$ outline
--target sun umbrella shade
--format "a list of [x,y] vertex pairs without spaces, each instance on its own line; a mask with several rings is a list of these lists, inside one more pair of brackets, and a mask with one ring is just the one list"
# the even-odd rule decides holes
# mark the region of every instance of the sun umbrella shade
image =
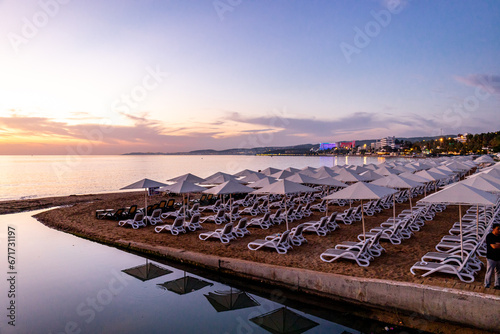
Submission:
[[496,203],[498,196],[464,184],[461,182],[446,188],[428,196],[419,201],[421,202],[428,203],[433,203],[473,205],[493,205]]
[[321,179],[319,178],[330,177],[334,177],[338,175],[340,175],[339,174],[335,172],[330,169],[322,169],[324,170],[319,170],[314,174],[309,176],[311,176]]
[[187,181],[193,183],[199,183],[204,181],[205,179],[202,178],[190,173],[188,173],[183,175],[167,180],[170,182],[176,182]]
[[229,180],[219,185],[209,189],[203,191],[204,193],[211,194],[227,194],[248,193],[254,191],[255,190],[242,184],[235,180]]
[[258,172],[251,170],[247,169],[245,169],[237,173],[233,174],[233,176],[237,177],[248,176],[253,174],[258,173]]
[[288,194],[292,194],[308,192],[316,192],[317,190],[313,188],[309,187],[287,180],[281,180],[262,188],[258,190],[253,191],[254,194],[279,194],[283,195]]
[[215,291],[215,293],[209,292],[208,294],[204,295],[217,312],[223,312],[227,311],[247,308],[261,305],[256,300],[246,293],[242,291],[236,290],[230,290],[228,291]]
[[343,169],[341,170],[339,170],[338,173],[340,175],[335,176],[335,180],[336,179],[342,182],[352,182],[365,181],[365,178],[353,172]]
[[172,271],[157,265],[153,263],[146,263],[146,264],[131,268],[121,271],[136,278],[144,282],[145,281],[149,280],[166,275],[172,273]]
[[300,173],[296,173],[296,174],[286,178],[286,180],[302,184],[317,184],[318,179]]
[[358,182],[334,193],[323,198],[328,200],[335,199],[371,200],[376,199],[382,198],[389,195],[393,194],[397,192],[396,190],[385,187],[379,186],[374,184],[362,182]]
[[262,179],[266,177],[267,176],[261,173],[257,173],[257,172],[253,174],[251,174],[249,175],[244,177],[239,180],[241,182],[247,183],[251,182],[255,182]]
[[166,186],[166,184],[145,178],[122,188],[119,190],[132,189],[141,189],[154,188],[159,187]]
[[295,173],[287,170],[283,170],[270,175],[272,177],[279,179],[284,179],[293,175]]
[[371,184],[375,184],[376,185],[390,188],[405,189],[409,189],[425,185],[423,183],[415,182],[415,181],[396,175],[392,174],[371,182]]
[[269,185],[278,181],[276,179],[272,177],[266,176],[266,177],[249,185],[250,187],[255,188],[261,188]]
[[193,193],[200,192],[206,190],[206,188],[196,185],[188,181],[181,181],[171,185],[159,188],[159,191],[168,191],[172,193],[178,194]]
[[306,331],[319,325],[319,324],[284,307],[256,317],[249,320],[261,327],[274,334],[283,333],[292,334],[298,334]]
[[317,180],[315,184],[322,185],[337,187],[347,187],[348,185],[344,183],[339,181],[332,177],[325,177]]
[[360,173],[360,177],[361,176],[367,181],[371,181],[379,179],[384,177],[384,176],[374,171],[370,170]]
[[430,181],[435,181],[443,179],[448,177],[448,176],[441,174],[436,173],[434,172],[430,172],[426,170],[425,170],[415,173],[415,175],[428,179]]
[[409,173],[403,173],[398,176],[400,176],[406,178],[404,179],[409,179],[413,181],[423,183],[428,183],[432,181],[428,179],[414,174],[407,172]]
[[494,159],[490,156],[488,155],[484,155],[474,160],[474,162],[479,164],[482,163],[495,163]]
[[262,173],[269,176],[272,174],[276,173],[280,171],[281,170],[276,168],[270,167],[269,167],[265,169],[260,172]]
[[493,193],[500,193],[500,179],[498,183],[494,181],[493,180],[480,175],[473,178],[469,178],[460,182],[462,184],[464,184],[481,190]]
[[207,286],[211,286],[214,284],[189,276],[185,276],[178,279],[170,281],[157,285],[161,288],[163,288],[178,294],[182,295],[199,290]]
[[202,184],[220,184],[230,180],[236,180],[236,177],[226,173],[218,172],[209,177],[205,179],[206,180],[200,183]]

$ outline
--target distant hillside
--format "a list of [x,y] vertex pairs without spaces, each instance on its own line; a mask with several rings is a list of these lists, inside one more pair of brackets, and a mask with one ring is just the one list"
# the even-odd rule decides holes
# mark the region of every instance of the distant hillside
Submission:
[[[207,149],[188,151],[190,152],[163,153],[161,152],[134,152],[123,154],[126,155],[247,155],[268,154],[272,155],[285,154],[308,154],[319,149],[319,144],[300,144],[302,145],[288,146],[273,146],[267,147],[245,148],[236,148],[221,150]],[[399,137],[395,138],[403,142],[406,141],[415,142],[425,140],[432,140],[440,138],[442,136],[433,136],[431,137],[413,137],[409,138]],[[356,141],[356,146],[370,145],[371,143],[376,142],[377,139],[371,139],[367,140],[362,140]],[[457,135],[446,135],[445,137],[454,137]]]

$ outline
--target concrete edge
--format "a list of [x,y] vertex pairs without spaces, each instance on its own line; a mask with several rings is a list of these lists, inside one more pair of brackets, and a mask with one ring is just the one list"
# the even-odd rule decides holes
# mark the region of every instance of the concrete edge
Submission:
[[500,303],[500,297],[496,296],[448,288],[443,288],[419,284],[378,279],[367,279],[313,271],[305,269],[283,267],[253,262],[245,260],[221,257],[165,247],[155,247],[147,244],[123,240],[117,240],[117,246],[174,260],[233,275],[295,290],[299,290],[311,294],[332,299],[343,299],[389,310],[396,309],[444,321],[448,321],[490,331],[497,331],[500,327],[500,317],[498,317],[498,307]]

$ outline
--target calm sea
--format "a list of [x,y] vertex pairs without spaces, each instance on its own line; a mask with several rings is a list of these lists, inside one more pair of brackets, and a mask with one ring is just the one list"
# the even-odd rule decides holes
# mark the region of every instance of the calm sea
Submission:
[[145,156],[126,156],[122,155],[100,156],[73,156],[69,155],[57,156],[45,156],[0,156],[0,200],[22,199],[51,196],[58,196],[106,192],[113,192],[129,184],[144,178],[148,178],[161,182],[188,172],[192,173],[201,177],[206,177],[216,172],[221,171],[232,174],[244,169],[262,170],[268,167],[283,169],[288,167],[303,168],[307,166],[315,167],[341,165],[360,165],[368,163],[382,163],[385,158],[371,157],[316,157],[294,156]]

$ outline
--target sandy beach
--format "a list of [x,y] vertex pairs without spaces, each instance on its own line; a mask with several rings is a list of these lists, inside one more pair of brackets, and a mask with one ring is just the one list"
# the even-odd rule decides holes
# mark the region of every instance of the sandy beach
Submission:
[[[412,275],[408,269],[426,253],[433,250],[440,239],[447,234],[452,224],[458,220],[458,207],[448,206],[444,212],[436,214],[434,220],[428,221],[422,229],[400,245],[393,245],[388,242],[382,242],[382,246],[386,249],[386,253],[372,261],[369,267],[360,267],[354,262],[343,260],[327,263],[321,261],[319,254],[343,241],[356,241],[358,234],[362,233],[362,222],[356,222],[351,225],[340,224],[340,228],[324,237],[311,233],[304,234],[308,243],[299,247],[295,247],[283,256],[271,250],[250,251],[247,247],[248,242],[285,230],[284,225],[276,225],[267,230],[253,227],[249,228],[251,234],[225,245],[216,240],[202,241],[197,237],[199,233],[213,230],[222,227],[213,223],[204,223],[202,230],[174,236],[169,233],[155,233],[153,225],[135,230],[129,227],[119,227],[116,221],[95,219],[95,211],[99,209],[115,208],[144,203],[144,192],[119,193],[60,197],[22,201],[0,202],[0,213],[16,212],[53,206],[63,206],[35,215],[37,219],[47,226],[94,240],[104,242],[113,242],[119,240],[145,243],[153,246],[167,246],[172,248],[281,266],[307,269],[321,272],[338,274],[356,277],[384,279],[466,290],[481,293],[500,295],[500,291],[484,288],[482,282],[484,278],[484,269],[477,275],[475,282],[469,284],[463,283],[455,276],[437,274],[426,278]],[[375,227],[392,215],[392,208],[370,217],[366,216],[365,221],[367,230]],[[293,227],[303,222],[318,220],[323,214],[316,213],[312,216],[289,224]],[[409,208],[409,203],[396,205],[396,213]],[[154,203],[166,198],[159,195],[149,198],[149,203]],[[330,206],[330,211],[343,211],[347,207]],[[164,223],[172,223],[174,219],[168,218]],[[206,212],[201,215],[208,215],[212,212]]]

